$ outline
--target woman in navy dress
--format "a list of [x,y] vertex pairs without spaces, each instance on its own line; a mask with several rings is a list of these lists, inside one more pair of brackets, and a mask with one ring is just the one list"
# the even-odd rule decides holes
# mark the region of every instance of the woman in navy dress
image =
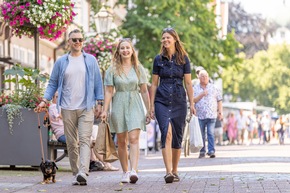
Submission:
[[[166,183],[171,183],[174,181],[179,181],[179,177],[177,171],[178,164],[181,153],[181,147],[183,131],[185,126],[185,122],[187,111],[186,93],[185,90],[186,89],[190,105],[190,112],[195,114],[195,111],[193,99],[193,90],[191,80],[191,71],[189,59],[181,41],[176,31],[172,28],[164,28],[162,34],[161,47],[160,54],[157,55],[154,60],[153,72],[151,90],[151,119],[155,117],[159,125],[161,133],[162,153],[164,162],[166,169],[166,174],[164,177]],[[183,81],[185,86],[184,90]]]

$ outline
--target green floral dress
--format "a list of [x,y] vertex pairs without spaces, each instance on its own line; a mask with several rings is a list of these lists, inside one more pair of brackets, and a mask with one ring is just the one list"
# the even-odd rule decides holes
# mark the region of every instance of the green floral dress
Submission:
[[114,86],[115,90],[114,95],[112,99],[112,106],[110,114],[110,119],[109,121],[110,125],[110,129],[112,133],[122,133],[126,131],[130,132],[131,131],[138,128],[144,130],[146,129],[145,118],[145,113],[141,97],[139,90],[139,86],[142,84],[147,84],[147,80],[144,68],[142,65],[139,65],[140,75],[139,80],[133,66],[128,73],[128,75],[122,74],[119,76],[115,75],[112,71],[112,67],[109,67],[106,73],[104,83],[105,86]]

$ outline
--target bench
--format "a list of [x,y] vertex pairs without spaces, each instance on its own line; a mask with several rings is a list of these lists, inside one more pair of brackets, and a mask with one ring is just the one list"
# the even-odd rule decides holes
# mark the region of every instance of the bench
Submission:
[[[54,135],[50,132],[52,132],[51,127],[50,120],[48,114],[46,114],[44,118],[43,124],[46,128],[47,126],[47,133],[48,137],[47,146],[47,159],[51,160],[55,160],[53,161],[57,162],[61,160],[65,157],[68,156],[67,148],[66,143],[59,142],[55,140],[50,140],[52,139],[48,136]],[[64,151],[64,152],[61,156],[57,157],[57,150],[59,149],[63,149]]]
[[[68,155],[67,150],[67,148],[66,143],[59,142],[57,141],[52,140],[48,141],[48,159],[51,160],[55,160],[55,162],[57,162],[61,160]],[[57,150],[59,149],[63,149],[64,151],[64,152],[61,156],[57,157]]]

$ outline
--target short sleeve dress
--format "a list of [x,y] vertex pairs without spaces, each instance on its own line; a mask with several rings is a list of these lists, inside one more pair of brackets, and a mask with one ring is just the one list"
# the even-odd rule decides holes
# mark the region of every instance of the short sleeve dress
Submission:
[[181,148],[182,138],[185,125],[185,121],[187,113],[187,108],[186,93],[183,84],[184,74],[190,74],[191,72],[190,63],[188,57],[185,56],[186,63],[182,65],[178,65],[176,62],[176,56],[173,54],[171,62],[167,58],[160,55],[157,55],[154,60],[153,69],[153,74],[158,75],[160,80],[159,85],[157,89],[154,103],[155,107],[155,114],[161,133],[161,145],[164,149],[168,129],[169,121],[172,126],[172,148],[178,149]]
[[138,66],[140,73],[139,80],[134,68],[132,67],[127,75],[123,74],[119,75],[114,74],[112,66],[107,69],[104,82],[104,86],[114,86],[115,90],[114,95],[112,99],[112,106],[111,110],[109,124],[110,122],[110,129],[112,133],[122,133],[126,131],[130,132],[131,130],[138,129],[146,130],[145,117],[145,113],[142,101],[139,90],[141,84],[147,84],[147,79],[144,68],[140,63]]

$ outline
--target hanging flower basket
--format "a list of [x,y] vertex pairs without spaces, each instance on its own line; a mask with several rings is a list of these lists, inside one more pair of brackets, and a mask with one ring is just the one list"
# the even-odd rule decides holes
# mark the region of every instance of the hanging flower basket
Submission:
[[73,18],[76,15],[73,11],[74,4],[69,0],[5,0],[0,6],[1,11],[0,13],[3,18],[5,22],[8,22],[12,29],[12,34],[18,37],[26,36],[31,37],[34,35],[36,30],[38,31],[41,38],[51,40],[55,40],[61,36],[64,31],[66,31],[67,25],[72,22]]
[[84,44],[84,48],[83,48],[85,52],[91,54],[96,57],[96,58],[98,61],[98,63],[102,72],[106,71],[106,70],[111,64],[112,56],[115,46],[115,38],[110,36],[111,35],[109,35],[102,37],[98,36],[96,37],[92,37],[88,38]]

